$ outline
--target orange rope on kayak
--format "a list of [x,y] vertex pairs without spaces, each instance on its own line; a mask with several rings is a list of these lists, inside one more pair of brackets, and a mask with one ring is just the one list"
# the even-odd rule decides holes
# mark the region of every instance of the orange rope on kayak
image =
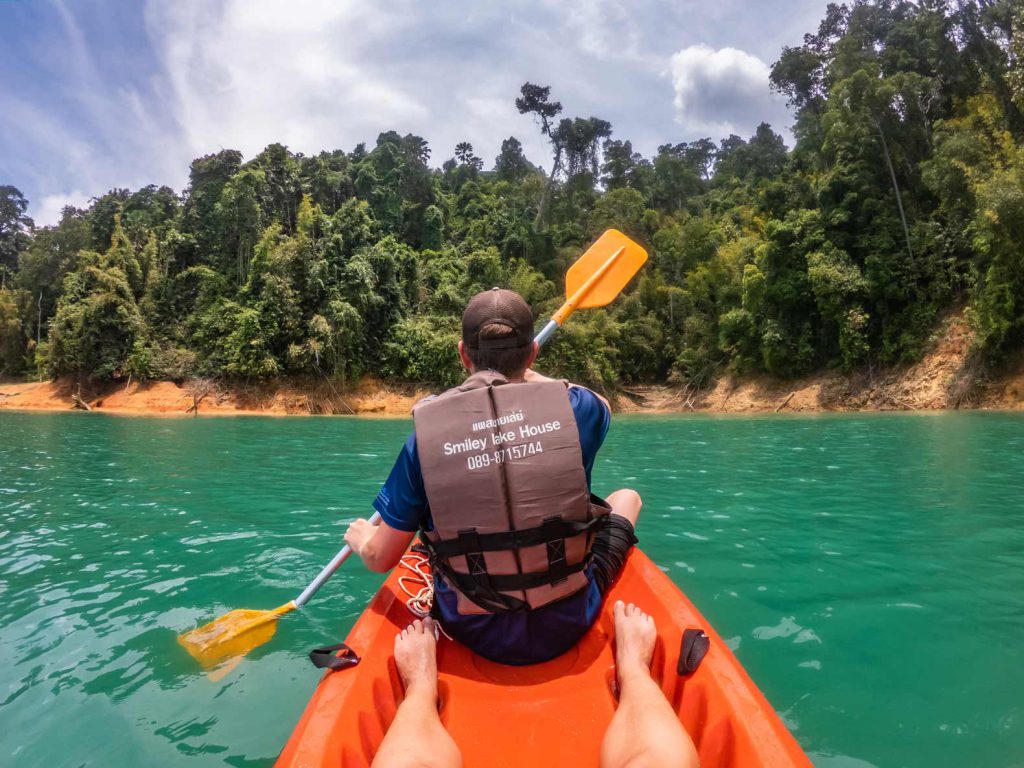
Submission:
[[[432,576],[429,570],[423,570],[428,563],[427,557],[421,553],[409,551],[401,559],[401,566],[412,572],[412,576],[404,573],[398,577],[398,583],[403,592],[407,595],[406,605],[413,614],[421,618],[426,617],[429,613],[433,598],[433,585]],[[413,584],[412,590],[408,584]]]
[[[408,570],[411,574],[402,573],[398,578],[398,585],[407,596],[406,605],[410,612],[420,618],[428,617],[432,605],[434,592],[432,575],[429,569],[427,556],[419,552],[409,551],[401,559],[400,566]],[[435,627],[450,640],[453,639],[435,621]]]

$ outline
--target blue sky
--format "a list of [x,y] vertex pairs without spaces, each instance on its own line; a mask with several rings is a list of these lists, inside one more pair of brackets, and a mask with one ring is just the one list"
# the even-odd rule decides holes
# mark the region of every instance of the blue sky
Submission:
[[659,144],[739,133],[747,137],[762,119],[787,135],[791,118],[780,97],[769,92],[766,73],[784,45],[797,45],[822,17],[826,0],[659,0],[527,0],[505,3],[404,0],[369,2],[345,0],[0,0],[0,184],[14,184],[28,197],[38,224],[54,223],[64,203],[80,205],[111,188],[163,184],[183,188],[191,158],[231,146],[250,156],[274,140],[306,153],[371,143],[382,130],[417,133],[430,141],[435,165],[452,155],[455,143],[468,139],[489,166],[504,137],[517,135],[532,161],[548,166],[548,154],[531,119],[516,113],[513,101],[524,80],[550,85],[567,115],[598,116],[611,121],[616,137],[628,140],[649,156]]

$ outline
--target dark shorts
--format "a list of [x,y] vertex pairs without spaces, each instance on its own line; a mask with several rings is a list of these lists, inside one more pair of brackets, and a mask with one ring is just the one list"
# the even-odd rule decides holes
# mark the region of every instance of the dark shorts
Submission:
[[605,522],[596,532],[592,547],[592,569],[593,579],[603,597],[620,573],[630,549],[638,542],[632,523],[622,516],[612,512],[607,517]]

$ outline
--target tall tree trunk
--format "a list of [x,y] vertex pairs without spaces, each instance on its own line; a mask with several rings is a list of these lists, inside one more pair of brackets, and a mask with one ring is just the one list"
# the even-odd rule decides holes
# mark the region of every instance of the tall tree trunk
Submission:
[[914,254],[912,248],[911,239],[897,178],[888,147],[886,138],[880,122],[877,118],[872,118],[879,134],[884,156],[889,172],[896,200],[898,210],[903,230],[905,235],[906,245],[910,259],[911,266],[915,264]]
[[562,165],[562,151],[558,147],[549,179],[540,203],[533,227],[536,232],[540,232],[546,227],[547,219],[557,175]]

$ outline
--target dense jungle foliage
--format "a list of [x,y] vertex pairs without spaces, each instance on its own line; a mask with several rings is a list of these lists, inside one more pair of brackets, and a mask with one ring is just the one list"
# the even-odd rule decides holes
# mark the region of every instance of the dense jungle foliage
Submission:
[[459,375],[455,347],[460,309],[471,294],[497,284],[523,293],[541,317],[556,307],[564,268],[604,229],[616,226],[648,246],[652,260],[626,296],[607,310],[582,313],[568,325],[545,360],[557,373],[603,387],[622,382],[671,379],[701,386],[722,372],[798,375],[820,368],[891,364],[919,357],[941,309],[967,301],[979,357],[992,362],[1020,344],[1024,330],[1024,5],[1014,0],[877,2],[830,5],[817,33],[782,51],[770,79],[794,109],[796,146],[790,151],[766,123],[751,137],[664,144],[651,159],[642,157],[601,118],[567,118],[547,87],[525,84],[515,105],[533,117],[552,148],[542,170],[525,157],[516,137],[505,139],[491,169],[465,142],[437,169],[424,139],[383,132],[374,146],[303,156],[275,143],[247,161],[233,149],[195,159],[183,195],[165,187],[109,191],[84,210],[66,208],[58,226],[34,228],[18,189],[0,186],[0,371],[107,378],[266,377],[300,373],[345,378],[365,373],[448,385]]

